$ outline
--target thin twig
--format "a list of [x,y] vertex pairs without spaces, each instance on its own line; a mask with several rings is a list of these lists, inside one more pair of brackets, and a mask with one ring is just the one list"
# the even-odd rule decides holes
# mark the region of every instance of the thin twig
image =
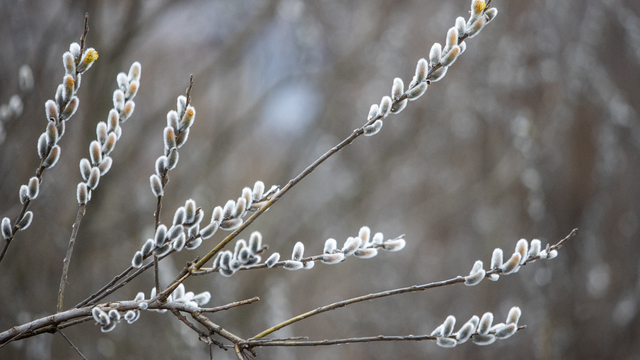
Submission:
[[193,318],[204,326],[211,331],[216,333],[235,344],[245,341],[245,340],[232,333],[218,325],[214,323],[208,318],[198,312],[193,312],[189,314],[193,317]]
[[87,359],[80,351],[71,341],[61,330],[56,331],[61,334],[63,337],[69,344],[78,354],[82,359],[87,360]]
[[172,309],[171,312],[174,315],[181,321],[185,324],[195,332],[202,338],[208,338],[209,335],[206,333],[197,328],[195,325],[188,321],[189,320],[177,311],[178,310]]
[[72,231],[66,255],[63,261],[63,269],[59,288],[58,297],[57,311],[60,312],[63,310],[63,305],[64,293],[67,281],[68,272],[72,254],[80,225],[84,214],[85,214],[86,204],[80,204],[78,210],[75,223],[73,224]]
[[[291,346],[324,346],[368,342],[391,341],[424,341],[429,340],[433,341],[437,340],[437,336],[425,335],[390,336],[378,335],[379,336],[337,339],[331,340],[308,341],[282,340],[248,340],[240,345],[251,347],[261,347],[276,346],[280,347]],[[524,325],[517,327],[517,332],[528,328]],[[450,336],[449,338],[455,339],[455,336]],[[495,331],[489,333],[495,335]]]

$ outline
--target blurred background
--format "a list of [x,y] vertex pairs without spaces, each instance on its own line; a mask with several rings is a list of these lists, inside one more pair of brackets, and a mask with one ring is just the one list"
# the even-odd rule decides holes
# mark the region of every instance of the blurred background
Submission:
[[[312,348],[258,348],[258,359],[410,359],[423,358],[640,359],[640,217],[640,3],[634,0],[544,1],[511,2],[494,0],[500,15],[476,37],[467,41],[467,50],[448,71],[448,75],[398,115],[391,115],[378,136],[358,139],[294,188],[248,229],[261,231],[270,250],[288,256],[296,240],[306,244],[306,254],[319,254],[327,237],[345,240],[365,224],[391,238],[405,233],[408,247],[398,253],[383,252],[371,260],[349,258],[344,264],[291,272],[280,269],[241,272],[228,279],[217,275],[188,279],[187,290],[212,292],[212,306],[259,295],[259,303],[211,315],[213,321],[245,338],[283,320],[322,305],[365,294],[466,275],[478,258],[488,264],[494,247],[511,254],[517,240],[539,238],[544,245],[557,242],[577,227],[579,232],[552,261],[540,261],[494,283],[486,281],[475,287],[455,286],[357,304],[306,320],[275,333],[274,337],[307,336],[312,340],[381,335],[428,334],[451,313],[462,323],[489,310],[502,322],[511,306],[521,306],[527,330],[485,348],[468,343],[446,350],[430,342],[375,343]],[[148,185],[155,159],[162,154],[165,117],[194,74],[193,101],[198,117],[165,192],[162,221],[169,222],[175,209],[192,197],[209,217],[213,208],[239,196],[242,189],[258,180],[281,186],[364,122],[370,106],[389,94],[394,76],[410,82],[417,61],[443,38],[458,16],[468,17],[469,1],[368,0],[347,2],[334,0],[148,1],[60,1],[0,0],[0,104],[12,104],[0,109],[0,216],[16,217],[20,208],[18,189],[34,174],[39,162],[36,150],[37,137],[45,129],[44,102],[53,97],[64,73],[61,56],[81,36],[85,11],[90,15],[87,45],[99,51],[99,59],[83,77],[79,92],[80,106],[61,141],[62,159],[45,173],[40,197],[29,206],[35,217],[29,230],[18,234],[0,268],[0,331],[55,312],[61,268],[77,207],[78,160],[86,156],[98,121],[106,120],[117,73],[140,60],[143,74],[134,111],[113,154],[114,164],[93,195],[82,223],[70,268],[65,305],[70,308],[129,266],[133,253],[152,235],[155,201]],[[90,321],[64,331],[88,359],[209,359],[209,350],[192,331],[168,314],[143,313],[139,321],[103,335]],[[1,359],[79,359],[62,336],[45,334],[0,348]],[[195,251],[184,251],[161,263],[161,282],[166,285],[188,261],[212,248],[226,233],[220,232]],[[139,290],[148,294],[154,282],[150,271],[107,299],[132,299]],[[20,86],[19,68],[26,64],[33,70],[34,90]],[[214,359],[234,359],[234,354],[214,348]]]

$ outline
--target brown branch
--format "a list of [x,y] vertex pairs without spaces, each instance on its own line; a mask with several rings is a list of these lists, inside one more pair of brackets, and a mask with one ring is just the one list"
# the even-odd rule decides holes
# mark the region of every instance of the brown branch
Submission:
[[[280,340],[249,340],[241,344],[242,346],[253,347],[262,347],[277,346],[281,347],[298,346],[324,346],[368,342],[391,341],[424,341],[429,340],[433,341],[437,340],[437,336],[425,335],[390,336],[378,335],[379,336],[349,338],[329,340],[310,341]],[[517,327],[517,332],[528,328],[524,325]],[[449,338],[455,339],[455,336],[449,336]],[[489,332],[489,334],[495,334],[495,330],[494,332]]]
[[69,243],[66,255],[63,261],[63,269],[59,288],[58,297],[57,311],[60,312],[63,310],[63,305],[64,293],[67,281],[69,266],[71,259],[80,224],[85,213],[86,204],[80,204],[78,210],[75,222],[72,227],[72,232]]

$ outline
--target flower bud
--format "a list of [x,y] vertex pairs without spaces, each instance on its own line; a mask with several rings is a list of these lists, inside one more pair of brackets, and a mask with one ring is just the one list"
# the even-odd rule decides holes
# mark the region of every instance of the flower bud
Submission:
[[93,49],[94,48],[88,48],[84,53],[80,62],[77,67],[77,72],[82,73],[89,69],[92,65],[98,58],[98,52]]
[[89,178],[87,181],[87,185],[91,190],[95,190],[99,182],[100,176],[100,171],[97,167],[93,167],[91,170]]
[[520,264],[524,264],[526,262],[528,254],[528,243],[526,239],[521,239],[517,242],[516,246],[515,251],[520,254],[521,259]]
[[331,238],[330,238],[326,240],[324,247],[323,253],[326,254],[330,254],[334,252],[337,248],[337,243],[335,239]]
[[381,129],[383,125],[383,121],[379,119],[372,124],[364,127],[364,135],[367,136],[372,136],[378,133]]
[[256,202],[262,200],[264,191],[265,190],[265,186],[263,182],[259,180],[255,182],[252,193],[253,193],[253,201]]
[[504,263],[501,267],[503,274],[507,275],[518,271],[520,266],[521,257],[520,253],[514,253],[508,261]]
[[28,194],[29,199],[33,200],[34,199],[38,196],[39,190],[39,186],[40,182],[38,178],[36,177],[31,177],[28,183]]
[[33,215],[32,211],[27,211],[20,220],[20,221],[17,222],[16,227],[19,230],[23,230],[27,229],[30,225],[32,221],[33,217]]
[[367,118],[367,121],[369,121],[376,117],[378,114],[378,105],[376,104],[372,104],[369,111]]
[[391,98],[388,96],[384,96],[381,101],[378,111],[378,116],[384,118],[388,116],[390,112],[391,108],[392,102]]
[[87,203],[89,200],[89,191],[88,187],[86,183],[79,183],[77,187],[77,200],[79,205],[83,205]]
[[184,131],[190,128],[193,124],[195,120],[195,116],[196,112],[194,108],[192,106],[188,106],[182,119],[179,124],[179,129],[180,131]]
[[422,81],[426,80],[428,69],[428,64],[426,60],[427,59],[421,58],[418,62],[416,67],[415,74],[415,81],[420,82],[424,82]]
[[397,77],[396,77],[393,82],[392,88],[391,92],[393,100],[397,100],[401,97],[404,92],[404,84],[401,78]]
[[280,254],[276,252],[275,251],[265,262],[265,263],[269,268],[273,268],[280,258]]
[[45,168],[54,167],[58,160],[59,160],[61,148],[57,145],[53,146],[55,147],[52,147],[48,155],[42,164]]
[[300,261],[303,257],[304,251],[304,244],[301,242],[297,242],[294,246],[291,259],[296,261]]
[[503,263],[503,253],[502,249],[498,248],[495,248],[493,252],[491,262],[491,269],[496,269],[501,267]]
[[142,266],[143,262],[143,256],[141,252],[140,251],[136,251],[132,260],[132,267],[136,268],[140,268]]
[[19,190],[19,197],[21,204],[25,204],[26,202],[30,200],[28,194],[28,186],[26,185],[21,185],[20,189]]
[[440,60],[442,66],[445,67],[452,65],[460,54],[460,49],[456,44],[441,58],[441,62]]
[[47,100],[45,103],[45,110],[47,119],[51,121],[55,122],[58,120],[59,116],[58,110],[58,106],[55,101],[51,100]]
[[13,231],[10,219],[8,217],[4,217],[2,220],[1,225],[1,231],[4,239],[6,240],[12,238],[13,234]]
[[144,244],[141,249],[141,254],[142,252],[143,257],[145,257],[151,254],[152,251],[155,247],[155,243],[154,239],[148,239]]
[[459,35],[457,27],[452,27],[447,31],[446,44],[444,50],[445,52],[449,52],[452,48],[458,44],[458,39]]
[[429,85],[425,82],[421,82],[414,87],[410,89],[408,89],[406,93],[407,95],[407,99],[411,101],[415,101],[425,93]]
[[150,185],[153,193],[155,197],[159,197],[163,195],[163,188],[161,182],[161,180],[159,176],[155,174],[154,174],[150,176]]
[[341,252],[336,253],[324,254],[321,261],[326,264],[336,264],[341,262],[345,259],[345,255]]
[[479,334],[484,335],[488,334],[489,331],[493,322],[494,317],[492,313],[490,312],[486,312],[481,318],[478,324],[477,330],[476,330]]
[[169,150],[176,147],[176,140],[175,133],[173,128],[169,126],[166,126],[163,133],[164,146],[166,150]]
[[429,64],[433,67],[437,65],[440,61],[442,51],[442,47],[440,43],[434,43],[434,44],[430,50],[429,57]]

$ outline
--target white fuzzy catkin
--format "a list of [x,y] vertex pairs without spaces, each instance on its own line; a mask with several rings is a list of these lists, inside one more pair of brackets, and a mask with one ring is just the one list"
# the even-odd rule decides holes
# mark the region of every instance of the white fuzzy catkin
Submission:
[[337,242],[335,239],[331,238],[330,238],[328,239],[327,239],[324,245],[323,253],[326,254],[330,254],[334,252],[337,248]]
[[504,263],[501,267],[503,274],[507,275],[518,271],[520,265],[521,257],[520,253],[514,253],[508,261]]
[[518,307],[512,307],[509,312],[507,318],[506,323],[509,324],[517,324],[521,315],[521,309]]
[[526,261],[528,257],[528,241],[525,239],[520,239],[517,243],[516,245],[515,252],[519,253],[521,257],[521,259],[520,264],[524,264]]
[[269,268],[273,268],[280,258],[280,254],[276,252],[275,251],[265,262],[265,263]]
[[372,136],[377,134],[381,129],[383,125],[383,121],[379,119],[372,124],[364,127],[364,135],[367,136]]
[[494,317],[492,313],[490,312],[486,312],[481,318],[478,324],[477,330],[476,330],[479,334],[484,335],[488,334],[489,331],[492,325]]
[[292,254],[292,260],[299,261],[302,259],[304,252],[304,244],[301,242],[297,242],[294,246]]
[[498,248],[495,248],[493,252],[491,260],[491,269],[496,269],[501,267],[503,263],[503,253],[502,249]]

